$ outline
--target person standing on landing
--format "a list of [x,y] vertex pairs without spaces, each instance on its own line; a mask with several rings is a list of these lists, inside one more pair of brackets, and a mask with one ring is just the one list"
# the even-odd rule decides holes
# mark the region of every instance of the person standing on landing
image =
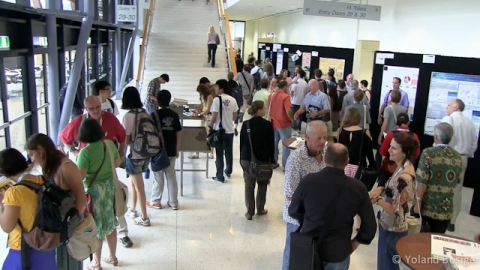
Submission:
[[477,132],[472,121],[463,115],[463,113],[465,106],[464,102],[460,99],[455,99],[450,101],[446,109],[448,116],[446,116],[440,121],[450,124],[454,129],[453,137],[449,144],[452,148],[459,152],[462,160],[462,169],[460,177],[460,181],[455,188],[453,202],[453,215],[447,229],[449,231],[455,231],[455,222],[461,210],[462,194],[463,183],[466,169],[468,164],[468,158],[472,158],[477,149]]
[[208,63],[211,63],[211,67],[214,68],[215,66],[215,58],[217,47],[220,43],[219,35],[215,32],[213,24],[209,27],[209,32],[207,33],[207,37],[208,57]]

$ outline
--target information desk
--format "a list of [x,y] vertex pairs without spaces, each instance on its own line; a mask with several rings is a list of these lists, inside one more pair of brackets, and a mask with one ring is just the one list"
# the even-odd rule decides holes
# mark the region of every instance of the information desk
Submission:
[[184,169],[184,152],[196,152],[209,153],[210,149],[207,143],[206,139],[207,135],[205,125],[205,121],[201,118],[196,118],[196,120],[183,120],[183,128],[181,133],[180,150],[180,169],[175,170],[180,172],[180,193],[183,197],[183,172],[206,172],[206,176],[208,179],[209,159],[207,156],[206,160],[206,169]]
[[[183,120],[203,120],[203,117],[199,117],[189,116],[185,115],[183,110],[183,106],[171,106],[170,108],[178,114],[181,121],[183,124]],[[191,112],[196,106],[201,106],[197,104],[188,104]]]
[[[439,259],[435,259],[431,257],[431,237],[432,233],[418,233],[414,234],[408,235],[402,238],[397,242],[396,247],[397,254],[400,256],[399,258],[404,265],[411,269],[420,270],[442,270],[447,269],[443,261]],[[470,240],[450,235],[438,234],[436,235],[447,236],[451,238],[455,238],[461,240],[472,241]]]

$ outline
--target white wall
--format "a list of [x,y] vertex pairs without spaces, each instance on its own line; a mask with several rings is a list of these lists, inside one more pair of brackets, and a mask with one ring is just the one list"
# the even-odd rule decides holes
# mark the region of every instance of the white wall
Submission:
[[230,21],[230,29],[232,37],[233,38],[242,38],[242,40],[245,36],[245,22],[240,22]]
[[380,44],[380,50],[386,50],[410,53],[439,54],[448,56],[469,57],[473,57],[480,58],[480,15],[480,0],[403,0],[397,1],[394,14],[394,23],[389,30],[382,38]]

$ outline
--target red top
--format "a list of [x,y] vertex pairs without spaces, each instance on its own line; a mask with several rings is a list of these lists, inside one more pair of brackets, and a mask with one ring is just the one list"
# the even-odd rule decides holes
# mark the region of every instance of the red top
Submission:
[[[286,108],[291,109],[292,107],[291,100],[289,95],[281,91],[277,91],[270,95],[268,101],[269,111],[269,115],[274,128],[288,128],[291,124],[290,120],[286,112]],[[273,102],[274,105],[271,106],[269,105]]]
[[[126,136],[126,132],[121,124],[114,114],[107,112],[102,112],[102,117],[100,121],[102,127],[105,132],[105,136],[102,140],[109,139],[116,143],[120,144],[125,142]],[[77,140],[79,129],[83,119],[88,116],[84,115],[81,115],[74,118],[65,128],[60,134],[59,137],[64,144],[73,145]],[[81,142],[79,146],[80,149],[87,145]]]
[[[391,131],[387,133],[386,137],[385,137],[380,149],[379,152],[383,157],[387,156],[391,141],[393,138],[393,131]],[[402,126],[398,126],[397,125],[396,130],[397,131],[410,132],[409,127]],[[388,171],[388,160],[389,159],[385,158],[382,165],[382,170]],[[415,160],[416,158],[417,160],[421,153],[420,147],[416,149],[415,156]],[[413,137],[415,141],[416,141],[420,144],[419,138],[418,138],[417,134],[413,133]]]

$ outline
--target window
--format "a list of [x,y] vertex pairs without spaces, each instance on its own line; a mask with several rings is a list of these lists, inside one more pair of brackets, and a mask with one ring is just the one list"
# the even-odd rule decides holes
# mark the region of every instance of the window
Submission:
[[41,54],[39,55],[35,55],[34,59],[35,61],[35,78],[37,90],[37,100],[36,104],[38,110],[39,130],[40,133],[48,134],[48,105],[46,105],[47,102],[48,76],[47,72],[48,56],[47,54]]
[[24,114],[25,112],[23,92],[23,81],[21,64],[21,57],[12,57],[10,58],[4,58],[4,70],[7,83],[7,97],[8,111],[8,115],[9,121]]

